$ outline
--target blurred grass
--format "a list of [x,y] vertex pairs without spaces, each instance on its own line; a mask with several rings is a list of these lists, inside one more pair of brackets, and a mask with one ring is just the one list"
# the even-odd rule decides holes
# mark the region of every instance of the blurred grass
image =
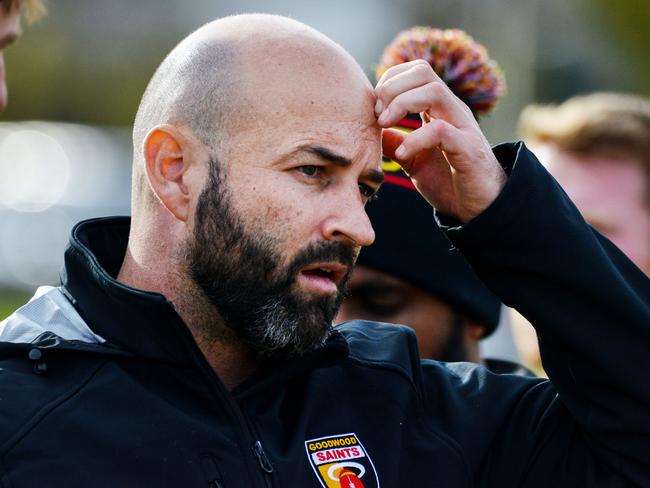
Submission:
[[11,288],[4,288],[0,287],[0,321],[7,317],[23,304],[31,297],[32,293],[24,290],[19,290]]

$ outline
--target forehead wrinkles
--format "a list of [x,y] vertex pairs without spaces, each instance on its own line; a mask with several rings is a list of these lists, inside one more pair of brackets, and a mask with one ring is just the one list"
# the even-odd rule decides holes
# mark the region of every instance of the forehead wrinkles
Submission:
[[264,127],[273,126],[281,126],[287,129],[301,131],[330,131],[334,133],[340,130],[352,131],[356,133],[380,131],[374,112],[374,103],[363,88],[349,82],[349,89],[323,86],[319,79],[308,88],[303,84],[292,89],[292,81],[280,88],[270,87],[259,93],[247,93],[241,103],[241,113],[247,121],[244,127],[250,129],[259,124]]
[[342,49],[318,39],[298,36],[294,39],[287,37],[265,40],[264,49],[260,50],[256,43],[255,49],[248,47],[243,55],[241,87],[247,102],[243,108],[254,112],[261,107],[265,108],[270,116],[278,112],[284,115],[302,115],[306,112],[329,113],[338,114],[339,120],[359,119],[360,111],[351,115],[350,111],[358,111],[364,104],[368,107],[374,106],[372,87],[360,68]]
[[336,121],[328,123],[308,121],[295,116],[284,124],[261,124],[245,129],[231,139],[231,147],[236,153],[248,155],[247,159],[260,162],[269,162],[280,156],[295,153],[300,147],[320,146],[328,149],[355,162],[362,160],[366,161],[371,160],[379,165],[381,153],[380,131],[365,127],[358,122],[349,123]]
[[380,132],[374,116],[374,98],[368,81],[361,72],[361,77],[348,67],[337,69],[331,66],[331,62],[318,62],[314,65],[315,59],[311,59],[309,66],[296,66],[295,60],[270,60],[270,69],[261,76],[259,72],[265,65],[257,66],[257,72],[249,59],[245,68],[234,128],[237,135],[231,142],[239,149],[277,153],[290,151],[305,141],[326,146],[337,145],[346,147],[345,151],[349,157],[357,156],[363,146],[380,144]]

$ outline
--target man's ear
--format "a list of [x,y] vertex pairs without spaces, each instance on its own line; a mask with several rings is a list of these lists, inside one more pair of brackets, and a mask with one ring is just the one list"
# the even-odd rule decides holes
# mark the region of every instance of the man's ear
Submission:
[[143,144],[146,173],[152,189],[155,194],[162,203],[178,220],[187,221],[190,214],[190,193],[187,182],[188,172],[190,165],[190,142],[177,127],[165,124],[152,128],[145,138]]

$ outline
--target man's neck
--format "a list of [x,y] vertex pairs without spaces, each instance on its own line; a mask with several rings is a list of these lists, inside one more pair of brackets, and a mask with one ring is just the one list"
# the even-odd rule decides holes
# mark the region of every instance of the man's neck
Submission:
[[[133,257],[130,248],[128,248],[117,280],[131,287],[147,291],[160,293],[173,304],[176,311],[190,331],[198,347],[215,373],[230,391],[244,380],[256,369],[258,363],[252,351],[241,343],[230,328],[225,324],[221,316],[205,295],[186,275],[171,265],[165,269],[160,265],[148,266],[144,263],[138,263]],[[158,260],[157,263],[166,262],[170,264],[170,260]]]

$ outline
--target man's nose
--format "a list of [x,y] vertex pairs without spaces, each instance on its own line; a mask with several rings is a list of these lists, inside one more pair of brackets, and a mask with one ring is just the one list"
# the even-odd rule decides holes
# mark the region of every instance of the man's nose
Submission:
[[375,234],[361,199],[357,193],[356,197],[351,195],[343,200],[337,198],[332,201],[330,213],[324,222],[322,231],[325,238],[329,240],[335,240],[346,241],[355,246],[369,246],[374,242]]

